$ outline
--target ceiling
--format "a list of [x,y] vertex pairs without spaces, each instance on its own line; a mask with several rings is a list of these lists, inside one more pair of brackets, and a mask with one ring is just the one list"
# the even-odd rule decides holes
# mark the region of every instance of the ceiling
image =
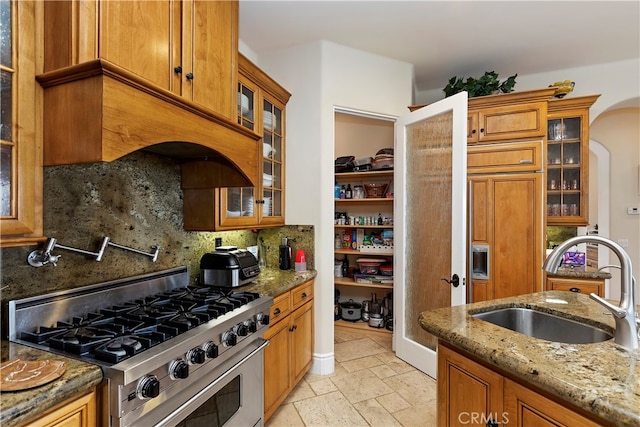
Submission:
[[240,0],[240,40],[258,55],[300,44],[323,40],[410,63],[414,65],[416,91],[444,88],[451,76],[479,78],[486,71],[496,71],[502,80],[513,74],[525,75],[640,57],[640,2],[636,1],[429,1],[425,0],[411,1],[306,1]]

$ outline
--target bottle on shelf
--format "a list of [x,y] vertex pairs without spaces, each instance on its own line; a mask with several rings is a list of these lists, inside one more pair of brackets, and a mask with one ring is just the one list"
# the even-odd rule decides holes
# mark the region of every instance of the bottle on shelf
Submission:
[[377,225],[383,225],[383,219],[381,215],[381,213],[379,213],[378,216],[377,221]]
[[345,193],[345,198],[347,199],[351,199],[353,198],[353,194],[352,189],[350,184],[348,184]]
[[346,197],[346,189],[345,185],[342,185],[340,192],[340,194],[339,198],[341,199],[345,199]]
[[339,199],[340,198],[341,190],[340,186],[337,181],[335,181],[334,192],[334,197],[335,199]]
[[349,265],[349,261],[347,256],[345,253],[345,255],[342,262],[342,277],[346,278],[347,276],[348,278]]

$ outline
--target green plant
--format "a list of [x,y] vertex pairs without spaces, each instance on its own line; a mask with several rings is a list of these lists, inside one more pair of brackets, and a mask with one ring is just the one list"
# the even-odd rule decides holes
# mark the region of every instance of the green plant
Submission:
[[465,81],[461,77],[453,76],[443,90],[446,97],[453,95],[462,91],[467,91],[469,98],[480,96],[490,95],[497,92],[508,93],[513,91],[516,81],[517,74],[509,77],[504,81],[500,83],[498,74],[493,71],[489,72],[485,72],[484,75],[477,79],[470,77]]

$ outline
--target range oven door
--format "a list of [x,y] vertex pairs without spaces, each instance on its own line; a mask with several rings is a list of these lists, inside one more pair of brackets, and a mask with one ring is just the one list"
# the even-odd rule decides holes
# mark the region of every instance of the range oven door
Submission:
[[[222,374],[215,378],[203,378],[179,396],[174,396],[177,402],[167,402],[136,421],[135,425],[152,425],[165,427],[178,426],[204,425],[214,427],[222,426],[229,427],[236,426],[240,427],[263,426],[264,400],[264,349],[269,342],[259,338],[237,355],[224,364],[230,363],[231,367]],[[159,410],[164,406],[166,410]]]

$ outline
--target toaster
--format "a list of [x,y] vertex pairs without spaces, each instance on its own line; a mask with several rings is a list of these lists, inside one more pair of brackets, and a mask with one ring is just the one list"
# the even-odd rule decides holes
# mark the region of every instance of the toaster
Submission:
[[249,251],[232,246],[223,246],[216,248],[214,252],[205,253],[200,260],[200,270],[199,285],[230,288],[244,285],[256,280],[260,270],[257,260],[253,254]]

